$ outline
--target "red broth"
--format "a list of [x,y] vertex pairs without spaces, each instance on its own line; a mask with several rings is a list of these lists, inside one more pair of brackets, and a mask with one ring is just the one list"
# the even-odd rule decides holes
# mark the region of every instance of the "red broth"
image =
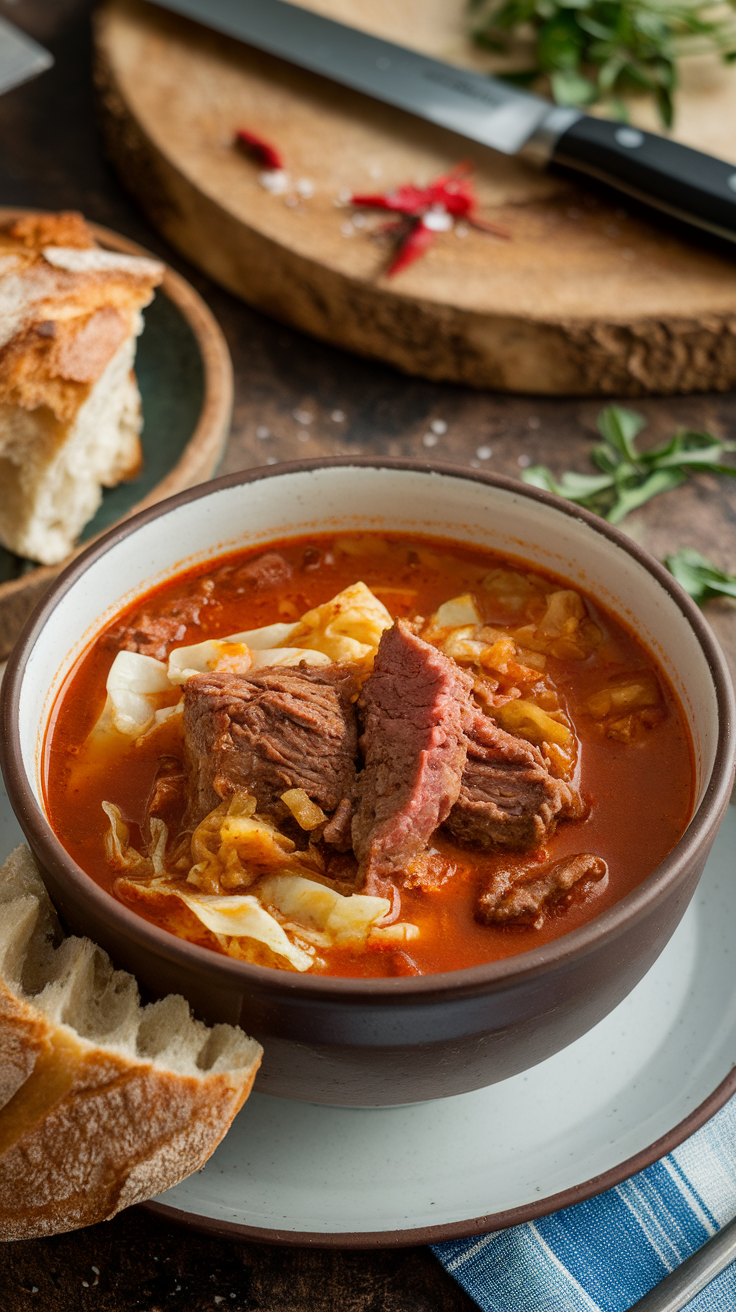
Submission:
[[[589,619],[601,633],[599,644],[581,660],[547,655],[545,677],[554,688],[578,739],[576,782],[589,810],[584,819],[562,822],[535,861],[585,851],[606,859],[610,880],[601,896],[574,902],[536,927],[484,925],[474,917],[479,891],[506,855],[465,849],[438,833],[432,843],[456,868],[438,888],[403,888],[400,918],[419,927],[419,936],[402,947],[329,948],[311,973],[372,977],[454,970],[513,956],[555,939],[592,919],[638,886],[663,860],[683,833],[692,812],[694,779],[692,746],[680,706],[662,670],[629,628],[583,593]],[[290,576],[258,589],[243,585],[242,567],[262,555],[264,548],[223,557],[178,576],[120,615],[80,658],[58,698],[47,736],[45,759],[45,795],[51,826],[71,856],[102,888],[114,895],[117,873],[106,855],[103,800],[115,802],[130,826],[132,841],[140,844],[146,805],[162,752],[181,759],[182,741],[176,725],[115,752],[92,747],[87,739],[105,704],[107,675],[124,633],[132,630],[142,612],[169,616],[167,649],[283,621],[292,621],[360,579],[375,592],[394,617],[428,616],[450,598],[471,592],[485,622],[500,628],[519,628],[520,614],[486,583],[495,570],[525,572],[550,590],[567,588],[566,583],[519,560],[447,541],[401,535],[317,535],[268,545],[285,560]],[[605,683],[631,672],[655,674],[662,695],[657,711],[634,725],[630,734],[586,713],[586,703]],[[147,918],[177,932],[170,917],[141,912]],[[218,950],[207,935],[201,941]]]

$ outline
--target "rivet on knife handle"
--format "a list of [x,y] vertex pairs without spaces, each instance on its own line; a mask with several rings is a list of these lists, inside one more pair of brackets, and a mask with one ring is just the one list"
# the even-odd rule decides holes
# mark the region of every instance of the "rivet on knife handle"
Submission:
[[551,155],[552,161],[583,171],[660,209],[732,241],[736,241],[736,166],[663,137],[609,121],[582,115],[558,136]]

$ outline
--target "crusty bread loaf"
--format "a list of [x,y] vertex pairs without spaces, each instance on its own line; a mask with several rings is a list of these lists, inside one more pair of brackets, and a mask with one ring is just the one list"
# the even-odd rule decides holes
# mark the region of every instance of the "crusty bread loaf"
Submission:
[[176,995],[142,1007],[133,976],[113,969],[108,956],[88,940],[64,936],[28,848],[19,846],[0,871],[0,1240],[23,1239],[70,1230],[111,1217],[123,1208],[162,1192],[202,1166],[217,1146],[249,1093],[263,1053],[258,1043],[228,1024],[209,1027],[192,1019],[187,1003]]
[[136,475],[140,467],[141,399],[132,369],[137,336],[142,328],[141,308],[149,302],[165,271],[157,261],[103,250],[97,246],[80,214],[30,215],[0,231],[0,542],[16,553],[50,565],[63,559],[101,502],[101,489]]

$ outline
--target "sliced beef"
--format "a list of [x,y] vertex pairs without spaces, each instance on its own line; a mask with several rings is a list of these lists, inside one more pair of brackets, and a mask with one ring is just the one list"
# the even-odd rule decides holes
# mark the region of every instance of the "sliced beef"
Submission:
[[259,810],[278,819],[287,813],[279,798],[287,789],[302,788],[326,813],[333,813],[354,787],[357,746],[357,725],[353,701],[358,691],[349,669],[339,665],[302,667],[267,667],[245,675],[221,673],[195,675],[186,682],[184,694],[184,737],[191,796],[185,822],[194,825],[235,789],[243,788],[255,795]]
[[446,831],[461,844],[483,850],[502,848],[515,851],[530,851],[543,844],[562,818],[580,818],[585,810],[576,791],[567,783],[552,777],[539,750],[533,745],[502,730],[485,713],[475,710],[467,730],[467,756],[460,793],[445,825]]
[[372,674],[364,684],[360,703],[365,726],[361,744],[366,762],[357,782],[357,805],[352,824],[353,845],[368,894],[386,894],[392,876],[403,870],[409,861],[424,849],[432,833],[447,817],[458,796],[466,755],[465,726],[471,715],[470,693],[473,682],[456,664],[412,632],[409,626],[399,621],[381,637]]
[[589,854],[576,854],[546,865],[528,869],[521,873],[501,870],[495,873],[479,900],[476,915],[485,924],[505,925],[509,924],[541,926],[548,911],[563,908],[574,900],[582,900],[601,893],[607,885],[608,867],[602,858]]

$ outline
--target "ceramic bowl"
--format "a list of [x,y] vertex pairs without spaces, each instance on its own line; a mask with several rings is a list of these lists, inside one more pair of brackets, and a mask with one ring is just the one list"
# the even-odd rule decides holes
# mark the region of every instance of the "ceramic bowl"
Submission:
[[[481,1088],[531,1067],[588,1031],[620,1002],[647,971],[671,936],[693,894],[729,798],[734,760],[734,702],[725,660],[699,611],[663,568],[622,533],[568,503],[501,477],[432,463],[343,458],[257,469],[224,478],[164,501],[115,528],[69,566],[37,608],[11,658],[2,692],[2,765],[11,802],[46,877],[51,895],[68,927],[99,942],[152,993],[181,992],[204,1019],[238,1022],[264,1044],[265,1056],[257,1087],[263,1092],[312,1102],[373,1106],[425,1100]],[[74,661],[121,608],[183,568],[228,551],[316,531],[365,528],[434,534],[514,554],[564,577],[587,591],[636,630],[668,675],[681,701],[692,735],[696,776],[696,810],[684,835],[663,863],[633,892],[583,927],[534,950],[498,962],[434,976],[364,980],[304,976],[235,962],[188,943],[143,920],[101,889],[77,866],[54,835],[45,815],[41,779],[45,736],[55,700]]]

